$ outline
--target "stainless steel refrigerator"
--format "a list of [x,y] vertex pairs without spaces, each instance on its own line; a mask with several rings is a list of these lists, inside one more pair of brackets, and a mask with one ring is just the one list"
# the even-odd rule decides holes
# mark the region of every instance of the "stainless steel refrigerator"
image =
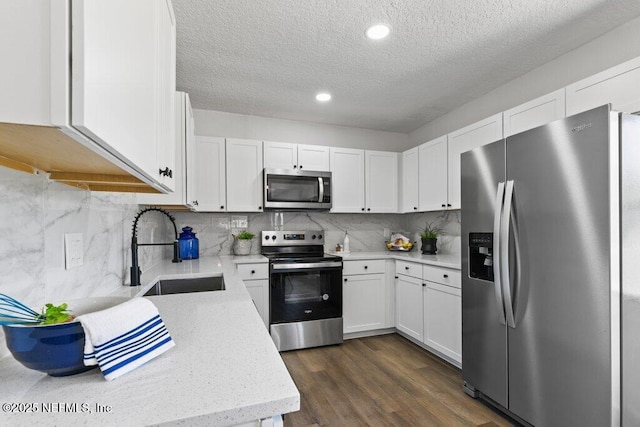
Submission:
[[461,155],[462,233],[463,377],[465,391],[507,411],[519,421],[538,426],[577,426],[640,425],[640,117],[612,112],[607,105],[505,139],[467,152]]

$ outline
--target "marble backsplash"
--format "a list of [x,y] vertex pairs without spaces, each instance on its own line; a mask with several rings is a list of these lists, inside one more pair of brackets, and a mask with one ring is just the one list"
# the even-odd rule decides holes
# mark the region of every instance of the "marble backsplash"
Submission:
[[247,219],[248,231],[257,235],[252,244],[252,254],[260,253],[259,235],[262,230],[295,230],[322,229],[325,233],[325,249],[333,249],[337,243],[343,243],[345,231],[349,231],[351,251],[384,251],[385,232],[404,231],[415,241],[420,241],[419,233],[426,221],[433,222],[443,229],[443,234],[438,240],[439,253],[460,254],[460,234],[459,211],[412,214],[339,214],[312,212],[286,212],[281,214],[271,213],[241,214],[174,212],[178,227],[191,226],[199,239],[200,256],[227,255],[232,253],[233,236],[244,229],[234,228],[237,219]]
[[[127,280],[130,263],[130,251],[131,227],[138,208],[133,194],[91,192],[50,181],[43,175],[33,175],[0,167],[0,233],[3,237],[0,241],[0,292],[13,297],[35,308],[40,307],[46,302],[60,302],[82,297],[107,295],[117,290]],[[83,265],[69,270],[65,270],[64,249],[64,233],[83,233]],[[161,249],[153,248],[141,253],[141,265],[150,267],[164,257]],[[159,227],[155,218],[145,218],[145,223],[141,224],[142,239],[151,239]],[[0,330],[0,357],[8,353]]]
[[[131,263],[130,246],[133,220],[140,208],[133,194],[90,192],[50,181],[43,175],[33,175],[0,167],[0,254],[0,291],[20,300],[33,307],[40,307],[46,302],[67,301],[75,298],[109,295],[129,281],[129,270]],[[200,256],[228,255],[232,253],[233,235],[242,230],[234,227],[238,219],[247,219],[249,231],[259,235],[262,230],[285,229],[289,230],[324,229],[327,250],[343,240],[345,231],[349,231],[351,251],[384,251],[385,231],[405,231],[419,242],[419,231],[426,221],[436,221],[447,233],[437,240],[441,253],[459,254],[460,228],[458,211],[440,213],[404,214],[335,214],[314,212],[237,214],[177,212],[173,213],[179,230],[186,225],[193,227],[200,241]],[[138,238],[141,243],[172,241],[173,227],[163,214],[152,212],[142,216],[138,226]],[[64,233],[83,233],[84,262],[81,266],[66,271],[64,257]],[[143,272],[159,262],[169,262],[172,255],[170,247],[147,246],[139,248],[139,262]],[[0,331],[0,357],[8,354]],[[259,239],[253,239],[252,253],[260,253]]]

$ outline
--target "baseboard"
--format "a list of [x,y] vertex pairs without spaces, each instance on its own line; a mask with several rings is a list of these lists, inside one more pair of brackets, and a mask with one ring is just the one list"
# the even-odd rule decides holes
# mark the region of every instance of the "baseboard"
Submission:
[[383,335],[397,332],[395,328],[386,328],[384,329],[379,329],[370,331],[356,332],[344,334],[343,337],[344,340],[350,339],[361,338],[365,337]]
[[396,329],[395,332],[401,336],[407,339],[418,346],[432,353],[445,361],[450,364],[462,370],[462,364],[459,362],[444,354],[421,342]]

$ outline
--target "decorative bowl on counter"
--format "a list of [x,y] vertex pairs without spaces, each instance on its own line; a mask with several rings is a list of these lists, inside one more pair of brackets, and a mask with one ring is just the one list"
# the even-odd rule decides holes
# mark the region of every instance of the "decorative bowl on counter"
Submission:
[[[85,366],[83,360],[85,336],[83,328],[78,320],[72,322],[47,325],[2,325],[5,336],[7,346],[13,357],[25,367],[42,372],[54,377],[71,375],[81,373],[97,366]],[[95,297],[68,301],[69,310],[76,316],[106,309],[122,303],[129,299],[125,297]]]
[[407,252],[412,250],[415,245],[407,236],[406,238],[406,233],[400,232],[393,232],[390,236],[389,240],[385,242],[387,249],[391,251],[402,251]]

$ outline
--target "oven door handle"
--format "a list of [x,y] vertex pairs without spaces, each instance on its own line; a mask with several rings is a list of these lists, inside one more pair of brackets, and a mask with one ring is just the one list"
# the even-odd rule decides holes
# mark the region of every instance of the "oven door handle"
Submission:
[[327,262],[305,263],[292,263],[272,264],[272,270],[288,270],[307,269],[330,268],[342,268],[342,264],[341,260],[336,262]]

